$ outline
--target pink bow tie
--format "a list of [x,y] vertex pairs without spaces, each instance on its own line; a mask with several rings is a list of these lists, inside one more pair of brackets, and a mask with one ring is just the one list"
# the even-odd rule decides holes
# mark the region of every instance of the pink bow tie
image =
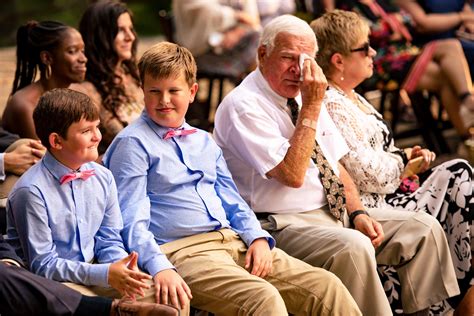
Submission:
[[184,136],[192,134],[198,131],[195,129],[190,129],[186,130],[184,129],[180,129],[178,130],[170,130],[165,134],[163,138],[164,140],[177,136]]
[[86,170],[79,172],[73,172],[66,174],[65,175],[61,177],[60,182],[61,185],[65,183],[67,183],[76,179],[79,179],[86,180],[90,177],[94,175],[95,175],[95,169],[89,169],[91,170]]

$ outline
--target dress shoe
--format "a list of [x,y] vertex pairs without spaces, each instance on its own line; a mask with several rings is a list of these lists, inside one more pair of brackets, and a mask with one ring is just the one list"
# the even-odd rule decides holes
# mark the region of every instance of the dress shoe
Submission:
[[124,298],[120,299],[115,299],[112,303],[110,316],[115,316],[167,316],[174,316],[179,315],[179,310],[169,305],[151,303],[139,302],[133,300],[129,298]]

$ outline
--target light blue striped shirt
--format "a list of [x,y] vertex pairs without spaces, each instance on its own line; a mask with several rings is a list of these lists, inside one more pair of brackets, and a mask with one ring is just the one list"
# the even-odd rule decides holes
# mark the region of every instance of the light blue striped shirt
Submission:
[[[188,236],[212,231],[224,228],[230,228],[237,232],[248,246],[257,238],[267,238],[271,248],[275,243],[273,238],[262,229],[253,212],[240,196],[227,167],[221,150],[206,131],[200,130],[193,134],[185,136],[179,136],[164,140],[164,136],[169,129],[160,126],[153,122],[144,110],[140,118],[119,133],[109,147],[103,159],[105,165],[113,172],[118,188],[120,206],[124,221],[123,237],[128,249],[139,252],[139,266],[153,275],[162,270],[174,267],[160,251],[159,245]],[[182,128],[193,128],[185,122]]]
[[[107,286],[109,264],[127,256],[120,233],[123,225],[117,198],[116,186],[112,174],[104,167],[92,162],[83,165],[80,170],[95,169],[95,175],[86,180],[77,179],[60,186],[59,179],[71,170],[56,160],[48,151],[41,161],[30,168],[18,181],[10,194],[7,205],[8,219],[8,241],[15,246],[17,251],[33,272],[53,280],[64,282],[72,282],[87,285]],[[91,264],[92,260],[98,263]]]

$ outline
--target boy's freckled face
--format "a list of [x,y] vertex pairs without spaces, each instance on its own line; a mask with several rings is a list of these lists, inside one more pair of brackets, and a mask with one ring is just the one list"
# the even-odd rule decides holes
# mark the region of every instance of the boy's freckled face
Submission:
[[154,122],[164,127],[177,128],[183,124],[185,115],[190,103],[193,102],[198,89],[197,83],[193,83],[190,87],[183,73],[176,77],[160,78],[154,78],[148,74],[145,74],[143,86],[145,105],[148,114]]
[[95,161],[98,157],[98,146],[102,137],[99,128],[100,120],[88,121],[83,118],[78,122],[71,124],[67,131],[67,137],[61,139],[61,146],[60,153],[61,157],[60,161],[64,164],[72,169],[77,169],[83,164],[88,162]]

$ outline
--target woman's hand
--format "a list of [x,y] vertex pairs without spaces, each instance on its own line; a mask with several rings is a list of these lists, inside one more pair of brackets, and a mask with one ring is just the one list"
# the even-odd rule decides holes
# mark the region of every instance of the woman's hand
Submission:
[[419,146],[417,145],[412,148],[409,156],[409,160],[422,156],[424,161],[423,164],[420,169],[420,173],[421,173],[427,170],[432,162],[436,159],[436,154],[433,152],[427,149],[423,149]]

